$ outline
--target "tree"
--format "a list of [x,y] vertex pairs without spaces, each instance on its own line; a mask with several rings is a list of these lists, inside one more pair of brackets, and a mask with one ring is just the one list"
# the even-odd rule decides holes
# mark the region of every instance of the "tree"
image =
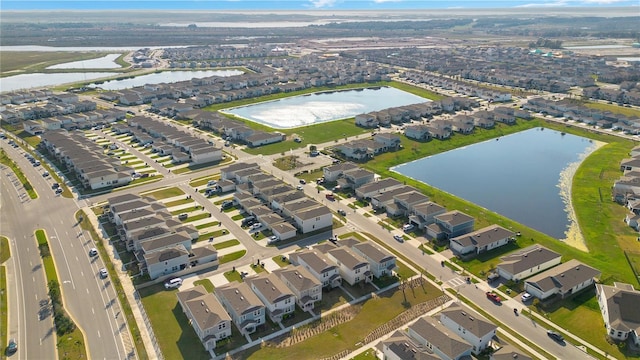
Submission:
[[317,151],[317,146],[315,145],[309,145],[309,150],[312,152]]

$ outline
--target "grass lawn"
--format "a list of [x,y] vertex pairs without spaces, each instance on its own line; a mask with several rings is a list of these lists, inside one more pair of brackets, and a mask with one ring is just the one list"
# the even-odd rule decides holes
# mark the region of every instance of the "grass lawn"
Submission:
[[[278,256],[274,256],[272,259],[276,264],[282,268],[283,267],[285,267],[291,264],[287,258],[285,257],[287,256],[280,255],[276,255]],[[285,260],[283,262],[283,256]]]
[[[198,230],[210,227],[216,226],[221,223],[217,221],[213,221],[213,222],[197,225],[195,226]],[[200,241],[200,239],[197,240]]]
[[226,241],[214,245],[214,247],[217,249],[215,250],[219,250],[237,245],[241,244],[240,243],[238,240],[234,239]]
[[[14,52],[3,52],[2,57],[3,76],[7,76],[22,73],[42,72],[47,71],[46,68],[52,65],[69,62],[100,58],[108,54],[99,52],[49,52],[27,51],[18,51]],[[16,70],[20,72],[11,72]]]
[[243,280],[240,274],[240,272],[233,270],[226,272],[223,274],[228,281],[231,282],[235,282],[233,281],[239,282],[243,282]]
[[222,264],[230,262],[241,258],[245,255],[247,251],[245,250],[241,250],[236,252],[224,255],[221,256],[219,260],[219,264]]
[[200,178],[195,179],[189,183],[189,186],[193,187],[197,187],[206,186],[209,180],[219,180],[221,176],[217,175],[213,175],[215,176],[208,176]]
[[176,297],[177,290],[166,290],[161,283],[139,290],[140,296],[146,312],[151,322],[156,337],[160,346],[165,359],[197,359],[208,360],[210,357],[202,345],[181,308]]
[[3,149],[0,149],[0,163],[12,169],[13,172],[24,188],[27,193],[31,199],[35,199],[38,197],[37,194],[30,183],[17,164],[13,160],[8,157]]
[[211,217],[211,214],[206,212],[204,213],[199,214],[191,216],[181,222],[185,223],[188,223]]
[[8,322],[7,291],[6,266],[0,266],[0,345],[3,349],[8,340]]
[[5,236],[0,236],[0,264],[4,263],[5,261],[9,259],[10,255],[10,251],[9,242],[8,238],[4,237]]
[[62,360],[68,360],[83,359],[87,358],[86,348],[84,344],[84,337],[80,329],[76,327],[71,333],[68,333],[63,336],[57,338],[57,342],[56,346],[58,350],[58,358]]
[[157,200],[183,195],[184,195],[184,192],[180,189],[176,187],[170,187],[172,188],[167,188],[147,193],[141,194],[142,195],[149,196],[154,198]]
[[202,279],[194,282],[194,286],[202,285],[207,291],[208,292],[212,293],[213,292],[215,287],[214,286],[212,282],[208,279]]
[[404,299],[402,291],[388,291],[377,298],[366,301],[359,312],[353,320],[339,325],[330,330],[317,335],[295,345],[280,349],[271,347],[253,348],[242,354],[245,359],[276,359],[280,360],[297,359],[316,359],[330,356],[347,349],[354,350],[359,342],[374,329],[389,321],[412,306],[440,296],[442,292],[429,284],[425,284],[425,292],[420,288],[413,289],[416,291],[406,291],[406,303]]
[[[568,299],[559,302],[552,308],[548,310],[550,320],[557,324],[561,324],[561,328],[565,328],[564,324],[571,324],[567,329],[575,333],[588,342],[606,352],[611,356],[618,359],[633,357],[637,358],[639,356],[627,352],[615,345],[609,344],[606,340],[606,333],[596,297],[595,290],[589,290]],[[579,332],[573,331],[580,328]],[[535,309],[532,305],[530,308]]]
[[165,203],[165,206],[168,208],[175,206],[183,205],[186,204],[190,203],[194,203],[194,200],[190,199],[179,199],[181,200],[177,200]]

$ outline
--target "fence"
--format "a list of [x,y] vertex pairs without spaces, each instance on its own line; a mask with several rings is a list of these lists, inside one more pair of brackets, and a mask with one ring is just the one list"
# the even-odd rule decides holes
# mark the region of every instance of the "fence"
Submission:
[[158,342],[155,336],[152,325],[146,313],[146,311],[140,299],[139,295],[137,291],[135,291],[134,296],[137,305],[143,317],[145,325],[146,326],[158,360],[165,360]]

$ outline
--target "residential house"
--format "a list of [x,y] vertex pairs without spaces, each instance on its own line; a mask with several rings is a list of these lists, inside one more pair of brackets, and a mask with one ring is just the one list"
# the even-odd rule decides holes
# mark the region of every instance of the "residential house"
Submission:
[[351,246],[351,250],[365,259],[369,264],[374,277],[379,278],[383,276],[391,276],[397,267],[396,262],[396,257],[386,250],[368,241],[364,242],[358,242],[354,245]]
[[444,239],[448,239],[462,235],[467,233],[473,231],[475,220],[474,218],[457,210],[453,210],[436,216],[434,217],[435,221],[434,223],[427,226],[426,229],[427,235],[438,240]]
[[326,182],[336,182],[343,174],[346,171],[359,168],[358,165],[351,162],[346,162],[328,166],[323,168],[323,175]]
[[295,297],[293,293],[276,274],[272,273],[263,272],[256,275],[245,278],[245,283],[247,283],[253,291],[266,307],[266,311],[272,321],[278,323],[294,312],[295,308]]
[[502,261],[497,267],[497,271],[500,276],[507,280],[521,280],[557,265],[561,263],[561,255],[543,246],[535,244],[508,255],[500,258]]
[[476,255],[505,245],[514,238],[515,233],[500,226],[494,224],[476,231],[452,238],[450,238],[450,249],[455,253],[462,255],[473,253]]
[[290,254],[289,258],[292,264],[301,266],[306,269],[322,283],[323,288],[334,288],[340,286],[342,283],[342,278],[338,267],[326,255],[315,249],[309,249],[296,252]]
[[401,146],[401,140],[399,136],[395,134],[386,132],[384,133],[378,133],[373,136],[374,141],[382,144],[386,147],[386,151],[399,149]]
[[428,201],[417,204],[413,206],[413,214],[409,216],[409,223],[410,223],[416,226],[420,229],[424,229],[428,225],[435,223],[435,216],[443,214],[446,212],[445,208],[431,201]]
[[513,346],[508,344],[504,344],[501,348],[497,350],[490,355],[489,360],[534,360],[521,350]]
[[257,327],[265,323],[265,306],[251,289],[247,283],[232,282],[215,288],[215,293],[222,305],[231,317],[235,325],[243,336],[255,332]]
[[178,244],[174,246],[160,251],[144,254],[144,262],[146,266],[146,270],[152,280],[162,276],[177,272],[186,268],[189,263],[189,253],[185,247],[181,244]]
[[317,207],[305,209],[291,215],[296,225],[303,234],[322,229],[331,227],[333,223],[333,216],[330,209],[323,205],[318,204]]
[[625,341],[630,339],[636,347],[640,346],[640,309],[638,305],[640,302],[640,291],[635,290],[631,284],[620,283],[614,282],[613,286],[600,284],[596,284],[596,292],[598,302],[608,336],[615,341]]
[[472,353],[477,355],[485,350],[489,346],[491,341],[496,335],[497,326],[485,319],[479,314],[469,309],[464,309],[459,305],[455,303],[440,313],[440,321],[444,326],[467,342],[472,346]]
[[380,180],[367,183],[357,187],[355,190],[356,196],[359,199],[369,199],[374,196],[382,193],[388,191],[392,190],[399,187],[404,186],[401,182],[393,178],[385,178]]
[[341,246],[331,249],[327,253],[327,257],[337,265],[342,279],[351,285],[354,285],[361,282],[367,283],[373,281],[373,275],[370,269],[370,264],[361,256],[346,247]]
[[530,278],[525,281],[525,290],[540,300],[544,300],[554,295],[558,295],[560,298],[564,298],[580,291],[594,284],[596,278],[600,276],[601,272],[574,259],[572,259],[567,262],[559,265],[543,272]]
[[377,358],[392,360],[422,360],[424,359],[434,360],[438,359],[431,354],[433,353],[423,346],[417,343],[405,333],[397,330],[392,335],[385,339],[380,341],[379,345],[376,346]]
[[304,267],[300,265],[297,266],[293,265],[273,271],[293,293],[296,299],[296,302],[303,311],[308,311],[313,309],[316,302],[322,301],[322,283],[309,271]]
[[190,289],[178,292],[177,297],[182,309],[206,350],[210,351],[215,349],[218,340],[222,340],[231,336],[231,318],[214,295],[208,292],[202,284]]
[[355,116],[355,124],[362,127],[369,128],[374,128],[378,126],[379,124],[378,120],[377,120],[375,115],[371,114],[359,114]]
[[430,140],[431,136],[428,126],[424,125],[412,125],[410,126],[406,126],[404,130],[404,135],[409,138],[420,141],[425,141]]
[[460,336],[454,330],[453,332],[435,319],[428,316],[423,316],[409,326],[407,330],[409,337],[433,353],[437,359],[457,360],[470,359],[473,346]]

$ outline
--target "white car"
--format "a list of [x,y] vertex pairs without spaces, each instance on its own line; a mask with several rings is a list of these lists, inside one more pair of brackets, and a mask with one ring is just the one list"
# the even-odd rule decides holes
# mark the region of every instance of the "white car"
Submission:
[[258,229],[262,227],[262,224],[258,222],[259,223],[255,223],[251,225],[251,229],[255,230]]
[[101,268],[99,271],[100,278],[103,279],[107,278],[108,277],[108,273],[106,269],[107,268]]
[[531,299],[532,297],[531,293],[525,292],[521,297],[522,302],[525,302]]
[[276,236],[274,235],[270,237],[267,241],[267,243],[268,245],[273,244],[279,241],[280,239]]
[[93,257],[98,255],[98,252],[96,248],[91,248],[89,251],[89,256]]
[[408,224],[404,224],[402,228],[403,230],[403,231],[407,232],[413,230],[415,226],[411,224],[407,223]]

